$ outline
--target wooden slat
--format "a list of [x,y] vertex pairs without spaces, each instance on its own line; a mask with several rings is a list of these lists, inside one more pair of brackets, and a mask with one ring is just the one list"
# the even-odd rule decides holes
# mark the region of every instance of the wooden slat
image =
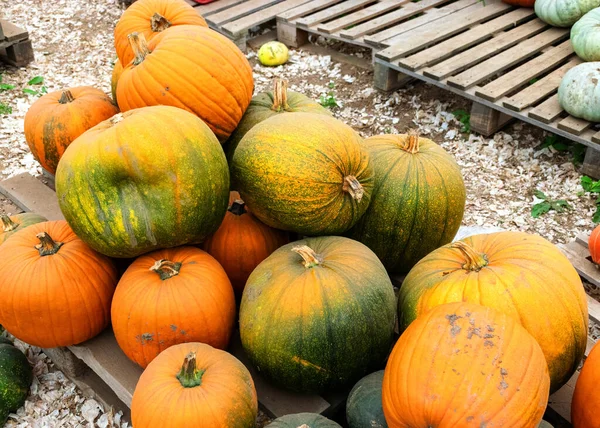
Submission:
[[313,0],[309,2],[298,7],[288,10],[277,15],[277,18],[286,21],[294,21],[299,18],[313,13],[335,4],[340,3],[341,0]]
[[327,23],[318,27],[318,30],[325,33],[330,34],[347,27],[365,21],[394,9],[399,8],[401,4],[407,3],[411,0],[386,0],[365,8]]
[[0,184],[0,192],[9,199],[13,201],[18,207],[25,211],[31,211],[43,216],[49,220],[64,220],[64,217],[60,209],[55,192],[31,175],[27,173],[23,173],[4,180]]
[[553,121],[558,117],[559,117],[563,110],[558,101],[558,95],[554,95],[547,100],[533,109],[528,114],[530,117],[545,123],[549,123]]
[[571,116],[569,116],[564,119],[558,123],[558,128],[569,132],[576,135],[580,135],[580,134],[591,126],[591,122]]
[[201,16],[205,17],[241,3],[247,0],[219,0],[203,5],[197,5],[193,7]]
[[206,21],[213,25],[217,26],[237,19],[265,8],[281,1],[282,0],[250,0],[209,16],[205,17]]
[[227,33],[233,36],[236,36],[245,32],[249,29],[257,25],[259,25],[272,19],[280,12],[297,6],[305,3],[309,0],[286,0],[241,18],[223,25],[222,30]]
[[320,23],[330,20],[339,16],[353,11],[374,2],[374,0],[348,0],[341,3],[316,13],[306,17],[297,19],[296,21],[296,25],[301,28],[307,28],[318,25]]
[[597,131],[591,138],[591,139],[593,142],[600,143],[600,131]]
[[21,28],[4,19],[0,19],[0,23],[4,37],[4,41],[12,42],[27,39],[29,35],[27,30]]

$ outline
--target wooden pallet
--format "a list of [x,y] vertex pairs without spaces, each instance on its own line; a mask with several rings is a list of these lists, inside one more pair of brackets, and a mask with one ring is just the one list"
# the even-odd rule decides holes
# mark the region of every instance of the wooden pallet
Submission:
[[34,60],[34,55],[31,41],[29,39],[29,33],[25,30],[3,19],[0,19],[0,60],[11,65],[19,67],[25,66],[30,62]]

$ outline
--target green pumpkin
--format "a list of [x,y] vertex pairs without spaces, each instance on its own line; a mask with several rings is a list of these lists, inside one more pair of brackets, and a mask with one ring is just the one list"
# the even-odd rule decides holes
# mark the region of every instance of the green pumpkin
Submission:
[[578,21],[584,14],[593,9],[600,6],[600,0],[536,0],[534,7],[536,15],[543,21],[550,25],[557,27],[570,27]]
[[313,413],[300,413],[296,414],[291,414],[278,418],[266,426],[264,428],[341,428],[341,426],[335,422],[321,415]]
[[576,66],[567,71],[562,80],[558,89],[558,98],[560,106],[572,116],[594,122],[600,122],[600,62],[588,62]]
[[57,196],[62,213],[76,234],[93,249],[108,256],[120,258],[133,257],[156,249],[200,242],[218,228],[226,212],[229,198],[229,175],[225,154],[215,135],[201,119],[185,110],[168,106],[154,106],[127,111],[97,125],[78,137],[66,150],[58,166],[55,179]]
[[585,61],[600,61],[600,8],[596,8],[588,12],[580,19],[575,23],[571,29],[570,38],[573,49],[579,57]]
[[349,428],[361,428],[365,427],[376,428],[388,428],[383,411],[382,402],[382,387],[384,370],[380,370],[364,377],[354,386],[349,395],[346,404],[346,418]]
[[22,407],[28,395],[30,386],[33,379],[32,369],[23,353],[13,346],[12,342],[3,337],[0,337],[0,426],[6,422],[8,415]]
[[0,214],[0,219],[2,223],[0,230],[0,245],[15,233],[31,225],[38,223],[48,221],[45,217],[32,213],[22,213],[10,217],[4,214]]
[[464,211],[466,192],[460,169],[451,155],[431,140],[412,135],[395,135],[390,134],[371,137],[364,140],[363,144],[370,156],[375,170],[375,183],[369,208],[356,225],[346,235],[361,242],[375,252],[389,272],[407,272],[423,257],[435,249],[452,241],[460,226]]
[[546,421],[542,420],[538,426],[537,428],[553,428],[553,426],[549,423]]

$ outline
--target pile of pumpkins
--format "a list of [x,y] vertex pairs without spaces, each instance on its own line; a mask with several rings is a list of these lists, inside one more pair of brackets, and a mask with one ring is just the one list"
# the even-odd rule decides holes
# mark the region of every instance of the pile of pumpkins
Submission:
[[[586,296],[577,273],[560,251],[541,237],[515,232],[476,235],[453,243],[465,209],[465,188],[458,164],[439,145],[414,133],[363,138],[313,100],[287,89],[285,80],[275,79],[273,91],[253,95],[253,74],[247,59],[232,42],[207,27],[203,19],[184,0],[139,0],[125,11],[114,31],[118,58],[113,75],[113,100],[93,87],[72,88],[42,96],[25,117],[25,136],[35,157],[54,176],[58,201],[66,221],[48,221],[31,213],[2,218],[5,232],[0,235],[0,323],[18,339],[46,349],[88,341],[111,324],[119,346],[130,359],[144,368],[132,400],[132,421],[135,428],[171,426],[254,427],[258,400],[251,375],[242,363],[225,351],[238,324],[243,348],[253,366],[268,380],[286,389],[313,394],[352,388],[346,408],[350,428],[373,426],[408,427],[539,426],[550,394],[569,380],[585,353],[588,323]],[[330,427],[339,425],[318,415],[298,414],[274,421],[271,427]],[[396,299],[390,277],[391,272],[408,273]],[[395,322],[401,337],[395,342]]]

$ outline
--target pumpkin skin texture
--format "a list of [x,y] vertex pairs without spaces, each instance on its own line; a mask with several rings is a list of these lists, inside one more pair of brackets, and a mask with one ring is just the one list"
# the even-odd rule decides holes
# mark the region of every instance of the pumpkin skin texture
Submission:
[[10,413],[15,411],[22,407],[26,400],[33,377],[32,369],[25,355],[8,340],[4,337],[0,337],[0,425],[4,425],[7,420]]
[[202,248],[211,255],[222,265],[230,280],[236,294],[241,297],[246,281],[256,266],[278,248],[290,242],[290,238],[288,233],[280,230],[274,229],[264,224],[254,217],[247,208],[237,192],[231,192],[228,210],[222,223],[218,230],[203,243]]
[[588,243],[589,251],[592,259],[594,263],[599,264],[600,262],[600,225],[595,227],[590,236]]
[[[184,25],[171,28],[157,35],[147,45],[141,34],[130,37],[137,58],[125,67],[117,85],[117,97],[122,111],[153,105],[171,105],[194,113],[208,125],[220,141],[224,142],[236,128],[251,100],[253,91],[253,81],[252,70],[246,58],[232,41],[215,31],[200,26]],[[183,75],[193,75],[195,78],[182,78]]]
[[365,139],[363,145],[368,152],[373,164],[375,173],[375,182],[369,207],[356,225],[348,232],[348,236],[365,244],[375,252],[389,272],[406,272],[423,257],[435,249],[451,241],[460,227],[464,212],[466,192],[460,169],[451,155],[432,141],[414,135],[380,135]]
[[236,308],[233,290],[225,272],[219,263],[211,256],[198,248],[184,246],[175,248],[160,250],[141,256],[132,263],[119,282],[114,296],[111,310],[113,328],[117,342],[126,355],[144,369],[160,352],[173,345],[184,342],[202,342],[219,349],[226,349],[235,322]]
[[585,14],[589,11],[600,6],[600,0],[537,0],[534,6],[535,14],[543,21],[550,25],[557,27],[570,27],[574,24]]
[[505,3],[508,4],[522,7],[533,8],[535,3],[535,0],[501,0]]
[[596,428],[600,427],[600,420],[598,417],[598,410],[600,407],[600,401],[597,394],[598,383],[600,382],[600,346],[595,345],[592,349],[585,362],[577,380],[571,404],[571,421],[574,428]]
[[553,245],[541,237],[520,232],[501,232],[491,234],[475,235],[437,249],[425,257],[409,272],[400,290],[398,304],[400,330],[405,329],[415,319],[435,307],[448,302],[466,301],[491,307],[516,319],[539,343],[547,360],[552,383],[551,388],[555,392],[571,377],[583,357],[587,343],[588,315],[586,295],[579,276],[566,257]]
[[575,23],[571,29],[570,38],[573,49],[580,58],[587,62],[600,61],[600,9],[596,8],[588,12]]
[[74,345],[92,338],[101,332],[110,323],[110,306],[117,280],[117,272],[111,260],[95,252],[76,236],[64,220],[34,224],[16,233],[0,246],[0,267],[3,273],[0,277],[0,293],[3,297],[0,307],[0,324],[17,338],[31,345],[46,348]]
[[294,242],[279,248],[259,265],[250,276],[244,290],[240,307],[240,332],[242,345],[252,363],[260,369],[262,375],[285,388],[301,392],[322,392],[352,385],[365,374],[381,368],[391,346],[395,321],[394,311],[395,301],[392,285],[383,266],[374,254],[364,245],[344,237],[317,237]]
[[229,174],[224,153],[213,133],[200,119],[182,109],[166,106],[156,106],[125,112],[96,126],[76,140],[65,154],[58,168],[55,181],[59,204],[63,214],[77,235],[97,251],[112,257],[123,258],[133,257],[153,250],[200,242],[207,236],[217,230],[226,212],[229,190]]
[[117,23],[114,31],[115,47],[120,63],[127,66],[134,58],[134,54],[127,38],[129,34],[136,32],[143,34],[146,40],[150,41],[152,38],[168,28],[181,25],[196,25],[204,27],[208,27],[206,21],[200,16],[196,10],[184,1],[180,0],[138,0],[126,9]]
[[243,138],[235,151],[230,169],[234,186],[257,218],[271,227],[292,231],[306,235],[323,235],[343,233],[355,224],[367,209],[370,201],[374,178],[373,168],[367,152],[361,147],[361,139],[353,129],[332,117],[318,114],[298,112],[274,116],[253,127]]
[[67,147],[78,137],[92,127],[118,113],[118,108],[114,105],[109,97],[100,90],[89,86],[83,86],[50,93],[46,94],[33,103],[26,114],[24,122],[25,139],[35,159],[49,172],[54,174],[60,159]]
[[382,389],[384,369],[370,374],[361,379],[351,390],[346,403],[346,418],[349,428],[361,428],[365,427],[378,428],[388,428],[383,411],[382,402]]
[[192,426],[202,428],[222,427],[239,428],[254,428],[258,409],[257,397],[252,377],[244,365],[232,355],[202,343],[193,343],[176,344],[162,352],[151,362],[142,374],[134,392],[131,405],[132,425],[138,428],[163,428],[168,420],[168,428],[186,428]]
[[301,428],[299,427],[308,428],[341,428],[341,426],[335,422],[319,414],[311,413],[300,413],[296,414],[290,414],[276,419],[264,428]]
[[390,428],[466,427],[511,427],[536,428],[542,419],[549,396],[549,376],[543,353],[534,338],[512,318],[495,310],[471,303],[450,303],[435,308],[419,317],[400,337],[389,358],[383,380],[382,398],[385,417]]
[[572,116],[594,122],[600,122],[600,87],[598,84],[600,81],[600,62],[588,62],[576,66],[567,71],[560,83],[558,90],[558,98],[560,106],[566,110]]
[[546,421],[542,420],[538,426],[538,428],[553,428],[553,426],[549,423]]
[[2,226],[0,229],[0,245],[6,241],[11,236],[18,231],[22,230],[28,226],[47,221],[45,217],[32,213],[23,213],[12,216],[8,216],[1,213],[0,218],[2,222]]
[[111,78],[111,92],[112,98],[114,103],[117,104],[117,95],[116,93],[118,81],[123,71],[123,67],[118,59],[115,62]]

